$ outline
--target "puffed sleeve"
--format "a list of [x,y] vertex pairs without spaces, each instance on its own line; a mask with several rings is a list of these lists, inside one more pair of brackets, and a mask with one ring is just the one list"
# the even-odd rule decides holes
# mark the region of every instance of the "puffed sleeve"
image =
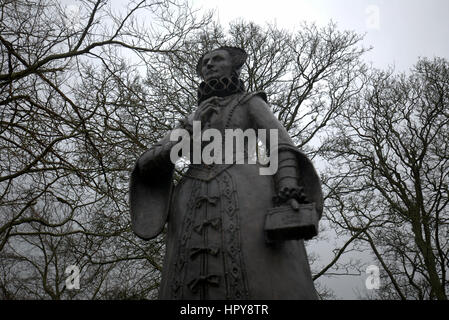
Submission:
[[[273,158],[272,153],[277,152],[278,169],[274,176],[277,191],[281,192],[283,188],[294,188],[296,184],[301,190],[308,202],[314,202],[319,218],[321,218],[323,207],[323,198],[321,184],[319,177],[312,163],[308,157],[295,146],[287,131],[275,116],[268,105],[266,94],[262,92],[257,92],[250,95],[245,102],[249,116],[255,129],[277,130],[278,141],[274,143],[268,139],[266,147],[270,154],[270,160]],[[266,137],[270,136],[267,132]]]
[[[177,142],[171,140],[169,133],[157,143],[153,145],[139,157],[131,173],[129,189],[129,196],[132,230],[141,238],[147,240],[156,237],[162,230],[167,220],[171,195],[173,187],[174,161],[171,157],[170,151]],[[189,126],[192,119],[192,114],[180,123],[175,129],[184,129],[189,131]]]

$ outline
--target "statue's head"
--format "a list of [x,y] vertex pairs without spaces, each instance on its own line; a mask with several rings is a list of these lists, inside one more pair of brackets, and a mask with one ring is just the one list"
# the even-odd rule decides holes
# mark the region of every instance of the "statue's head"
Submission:
[[199,59],[196,70],[198,75],[207,81],[213,78],[230,77],[233,75],[239,75],[242,67],[247,58],[247,53],[242,49],[235,47],[223,46],[208,52]]

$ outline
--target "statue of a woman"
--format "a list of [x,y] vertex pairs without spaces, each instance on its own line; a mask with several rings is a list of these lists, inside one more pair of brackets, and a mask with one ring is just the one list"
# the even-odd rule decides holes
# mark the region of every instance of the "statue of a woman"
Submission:
[[[288,229],[285,239],[267,237],[268,211],[278,206],[296,213],[298,218],[305,213],[297,209],[306,203],[313,204],[312,220],[321,218],[323,199],[319,179],[309,159],[295,147],[287,132],[270,110],[265,92],[247,93],[238,75],[247,57],[244,50],[233,47],[221,47],[205,54],[198,63],[197,72],[204,80],[198,89],[198,108],[190,118],[182,123],[182,127],[189,129],[194,121],[201,121],[202,128],[215,128],[225,135],[225,129],[257,129],[278,130],[277,148],[269,150],[278,154],[278,171],[273,175],[260,175],[260,163],[191,164],[179,183],[173,188],[174,165],[169,152],[176,142],[171,141],[169,135],[153,146],[138,159],[131,176],[130,193],[132,224],[134,232],[143,239],[152,239],[160,233],[167,221],[166,250],[159,299],[316,299],[317,295],[313,283],[303,240],[315,235],[302,236],[293,228]],[[289,218],[281,218],[277,222],[289,225]],[[251,157],[245,148],[244,159]]]

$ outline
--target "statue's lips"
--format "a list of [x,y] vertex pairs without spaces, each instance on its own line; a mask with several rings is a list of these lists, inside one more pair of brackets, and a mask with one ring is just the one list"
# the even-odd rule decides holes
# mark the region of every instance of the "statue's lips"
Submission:
[[208,72],[207,70],[205,74],[207,75],[212,74],[219,72],[216,70],[209,70]]

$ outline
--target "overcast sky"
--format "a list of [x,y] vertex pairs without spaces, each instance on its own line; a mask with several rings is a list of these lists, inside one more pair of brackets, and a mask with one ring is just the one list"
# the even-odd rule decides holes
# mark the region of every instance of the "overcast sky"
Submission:
[[417,60],[419,56],[433,57],[438,56],[449,58],[449,0],[443,0],[312,0],[225,0],[191,0],[194,6],[206,10],[215,9],[221,24],[226,25],[231,21],[240,18],[260,24],[276,22],[278,26],[292,30],[299,28],[301,21],[314,21],[319,25],[325,25],[332,19],[340,29],[346,29],[355,31],[361,34],[365,34],[364,47],[373,46],[372,51],[365,56],[366,60],[373,62],[373,66],[382,68],[388,65],[394,65],[397,71],[404,71],[410,68]]

